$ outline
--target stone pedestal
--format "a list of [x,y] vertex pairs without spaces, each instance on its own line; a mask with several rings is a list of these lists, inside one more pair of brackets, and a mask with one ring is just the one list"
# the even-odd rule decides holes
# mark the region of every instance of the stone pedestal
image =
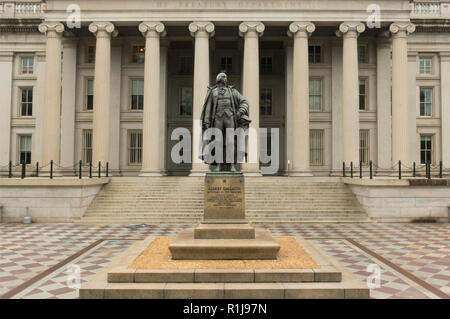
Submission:
[[[297,264],[287,255],[296,250],[293,246],[285,247],[288,242],[282,242],[282,250],[277,261],[255,261],[239,266],[224,268],[225,261],[197,261],[195,269],[191,268],[192,264],[184,265],[176,261],[167,260],[157,241],[164,239],[150,237],[142,241],[138,241],[114,260],[103,270],[83,285],[79,291],[79,299],[219,299],[365,299],[370,298],[370,292],[365,283],[346,270],[314,243],[299,237],[295,239],[302,252],[294,260],[301,263]],[[159,253],[149,258],[154,262],[156,258],[160,263],[153,266],[136,263],[147,254],[151,254],[153,242]],[[207,269],[202,267],[205,263],[209,264]]]
[[245,218],[245,179],[242,173],[222,173],[207,173],[205,181],[204,220],[196,229],[181,232],[169,247],[173,259],[180,260],[191,260],[195,259],[208,260],[224,260],[241,259],[252,260],[259,259],[263,260],[276,258],[281,247],[268,230],[254,229]]

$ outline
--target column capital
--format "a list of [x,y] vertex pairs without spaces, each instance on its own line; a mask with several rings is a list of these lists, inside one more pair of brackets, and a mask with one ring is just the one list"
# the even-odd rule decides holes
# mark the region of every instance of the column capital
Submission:
[[48,21],[41,23],[38,27],[38,28],[41,33],[45,33],[47,36],[62,35],[65,29],[63,24],[59,22],[46,22]]
[[99,36],[99,34],[115,37],[119,34],[117,30],[115,30],[115,25],[110,22],[94,22],[89,25],[89,31],[93,33],[94,33],[95,36]]
[[215,26],[212,22],[206,21],[195,21],[191,23],[190,22],[189,27],[188,27],[192,37],[195,37],[201,34],[205,34],[210,37],[213,37],[215,33]]
[[414,24],[407,22],[395,22],[390,25],[389,30],[393,36],[405,37],[409,34],[414,33],[416,28]]
[[162,23],[158,21],[151,21],[147,22],[142,22],[139,26],[139,30],[145,38],[150,36],[153,37],[164,37],[166,34],[165,25]]
[[242,37],[248,36],[251,34],[255,34],[259,36],[260,37],[262,36],[265,30],[265,25],[261,22],[255,22],[251,21],[253,22],[242,22],[239,26],[239,35]]
[[359,36],[359,34],[364,32],[365,30],[365,26],[363,23],[359,22],[344,22],[340,24],[339,28],[336,32],[337,37],[348,36]]
[[316,28],[314,24],[310,22],[294,22],[290,24],[288,32],[288,36],[293,37],[296,35],[301,36],[311,36],[313,32],[314,32]]

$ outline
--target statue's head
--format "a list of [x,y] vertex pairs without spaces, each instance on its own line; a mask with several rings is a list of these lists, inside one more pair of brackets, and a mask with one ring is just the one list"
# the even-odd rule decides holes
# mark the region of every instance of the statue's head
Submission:
[[219,73],[216,79],[217,84],[221,83],[225,85],[227,84],[227,75],[224,73]]

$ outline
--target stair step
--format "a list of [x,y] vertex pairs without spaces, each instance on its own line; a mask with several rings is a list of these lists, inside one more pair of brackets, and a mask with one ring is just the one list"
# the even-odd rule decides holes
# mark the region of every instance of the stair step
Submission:
[[[139,224],[143,223],[156,224],[197,224],[203,219],[204,177],[161,177],[155,178],[113,177],[110,183],[104,187],[91,204],[84,217],[76,221],[80,223],[113,224]],[[356,198],[347,186],[334,178],[309,179],[290,177],[247,177],[246,182],[246,199],[247,217],[252,223],[257,224],[344,222],[368,222],[369,219]]]

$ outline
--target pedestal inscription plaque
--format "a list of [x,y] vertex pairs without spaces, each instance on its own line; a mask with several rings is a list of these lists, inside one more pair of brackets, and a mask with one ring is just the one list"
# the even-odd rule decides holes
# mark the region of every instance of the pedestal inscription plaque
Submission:
[[261,259],[272,260],[277,259],[277,255],[280,249],[279,243],[274,239],[269,230],[253,228],[245,218],[245,180],[242,173],[212,172],[206,174],[205,183],[204,222],[193,230],[182,231],[170,245],[169,249],[174,260],[235,260],[256,260]]
[[206,177],[205,184],[204,218],[204,223],[246,223],[245,216],[245,183],[243,173],[232,173],[228,174],[218,173],[208,173]]

